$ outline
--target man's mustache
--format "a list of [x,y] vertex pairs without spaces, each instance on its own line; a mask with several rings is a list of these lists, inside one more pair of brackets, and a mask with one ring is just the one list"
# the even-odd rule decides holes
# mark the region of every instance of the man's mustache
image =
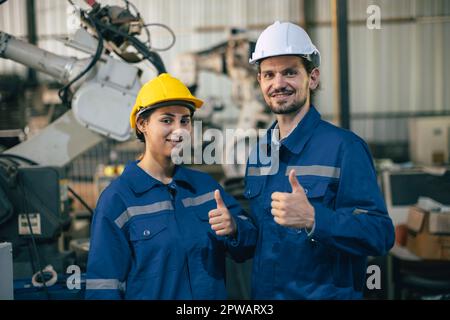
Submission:
[[286,88],[282,88],[280,89],[276,89],[270,92],[269,91],[269,96],[272,96],[278,94],[290,94],[294,93],[294,90]]

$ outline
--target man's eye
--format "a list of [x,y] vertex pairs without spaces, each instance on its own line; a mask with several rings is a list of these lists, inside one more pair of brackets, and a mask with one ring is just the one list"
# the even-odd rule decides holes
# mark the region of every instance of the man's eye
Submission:
[[190,123],[190,119],[182,119],[181,122],[183,125],[188,125]]
[[273,78],[273,74],[270,73],[266,73],[262,76],[266,79],[270,79]]
[[163,119],[160,121],[166,124],[169,124],[173,121],[171,119],[167,118]]
[[293,76],[297,75],[297,72],[293,70],[289,70],[285,72],[285,75],[288,76]]

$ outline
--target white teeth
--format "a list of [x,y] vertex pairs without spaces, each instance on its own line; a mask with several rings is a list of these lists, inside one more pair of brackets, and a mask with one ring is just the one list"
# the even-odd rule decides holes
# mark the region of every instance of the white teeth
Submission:
[[292,94],[292,92],[285,92],[287,93],[282,93],[272,94],[272,97],[277,97],[282,96],[280,97],[287,96],[288,96]]

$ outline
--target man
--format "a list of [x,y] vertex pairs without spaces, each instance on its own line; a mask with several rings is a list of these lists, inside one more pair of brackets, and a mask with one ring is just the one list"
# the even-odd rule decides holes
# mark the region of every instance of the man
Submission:
[[254,150],[258,155],[263,148],[270,154],[272,162],[269,166],[250,159],[247,166],[245,195],[250,201],[253,216],[259,231],[257,246],[253,263],[252,286],[252,297],[258,299],[361,299],[365,283],[367,256],[385,255],[394,243],[394,229],[376,181],[376,175],[369,150],[365,142],[352,132],[336,127],[322,120],[319,113],[311,103],[311,94],[319,85],[320,53],[302,28],[291,23],[275,22],[260,35],[250,62],[258,65],[258,79],[265,101],[277,118],[264,140],[271,144],[260,142]]

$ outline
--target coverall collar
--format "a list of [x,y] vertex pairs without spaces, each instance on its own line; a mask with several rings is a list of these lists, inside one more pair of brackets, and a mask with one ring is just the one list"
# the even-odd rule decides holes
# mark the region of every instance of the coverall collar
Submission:
[[[321,117],[319,113],[311,103],[309,110],[304,117],[290,133],[287,137],[283,138],[280,142],[291,152],[295,154],[299,154],[303,149],[307,142],[311,137],[315,128],[316,128],[320,121]],[[276,121],[275,126],[279,125]]]
[[[125,168],[124,173],[127,172],[123,176],[126,181],[131,188],[135,193],[143,193],[149,190],[158,185],[164,185],[162,182],[154,178],[137,165],[138,161],[131,161]],[[179,166],[176,166],[173,181],[180,182],[187,184],[190,188],[194,188],[192,184],[189,180],[184,171],[183,167]]]
[[173,177],[173,181],[184,186],[190,188],[195,194],[196,190],[192,181],[188,176],[186,173],[186,169],[182,166],[177,165],[175,168],[175,172]]

